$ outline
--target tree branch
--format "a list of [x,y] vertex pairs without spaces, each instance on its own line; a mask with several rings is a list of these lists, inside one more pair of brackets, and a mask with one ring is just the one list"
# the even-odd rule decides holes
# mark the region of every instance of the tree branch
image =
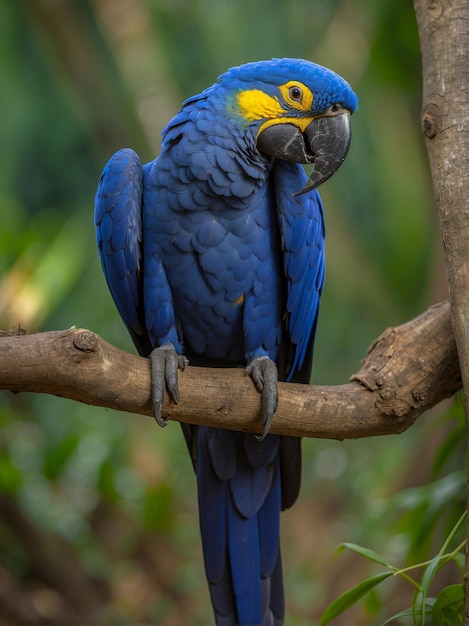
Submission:
[[[461,386],[458,361],[451,326],[448,302],[432,307],[415,319],[401,326],[386,330],[372,345],[360,371],[353,376],[349,384],[338,386],[315,386],[279,383],[280,402],[271,432],[288,435],[340,439],[365,437],[403,432],[427,409],[456,392]],[[114,347],[89,330],[73,329],[28,335],[5,335],[0,338],[0,388],[16,392],[36,392],[53,394],[89,404],[151,416],[150,371],[148,359],[132,355]],[[260,432],[260,398],[250,378],[240,369],[217,369],[189,367],[180,375],[181,402],[178,406],[166,400],[162,413],[177,421],[256,432]]]

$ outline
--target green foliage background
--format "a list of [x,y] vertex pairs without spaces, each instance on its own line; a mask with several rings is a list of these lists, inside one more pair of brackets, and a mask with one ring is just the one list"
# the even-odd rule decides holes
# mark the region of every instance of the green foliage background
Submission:
[[[229,66],[272,56],[304,57],[329,66],[347,78],[360,96],[360,109],[354,117],[352,149],[340,172],[322,190],[327,222],[327,278],[318,332],[313,383],[340,384],[356,371],[369,343],[388,326],[400,324],[447,295],[420,121],[421,80],[418,38],[412,4],[403,0],[265,0],[253,1],[185,0],[20,0],[0,4],[0,328],[22,325],[29,331],[67,328],[72,325],[87,327],[124,349],[134,350],[108,294],[94,245],[93,196],[102,167],[115,149],[131,145],[146,161],[158,154],[160,131],[186,97],[206,87]],[[177,424],[161,431],[150,421],[47,396],[12,395],[2,391],[0,407],[0,623],[154,622],[168,624],[207,624],[211,618],[198,535],[194,477]],[[363,543],[402,564],[426,558],[460,515],[464,495],[461,486],[461,416],[456,403],[442,419],[438,409],[400,437],[351,442],[305,441],[303,492],[297,505],[283,516],[284,556],[289,624],[315,625],[328,602],[372,570],[353,552],[333,560],[336,544],[348,541]],[[406,606],[406,591],[390,579],[381,595],[374,593],[357,609],[347,614],[348,623],[374,624]],[[439,586],[458,580],[456,571],[449,571]],[[22,602],[6,602],[7,595]]]

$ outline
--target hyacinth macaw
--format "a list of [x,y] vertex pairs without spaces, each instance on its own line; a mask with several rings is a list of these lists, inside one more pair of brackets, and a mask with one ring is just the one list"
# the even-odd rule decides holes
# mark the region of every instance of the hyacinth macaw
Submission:
[[[106,279],[116,305],[140,354],[151,359],[153,408],[157,422],[166,424],[162,409],[165,387],[174,402],[179,402],[178,371],[188,364],[221,367],[243,364],[261,393],[261,435],[198,426],[182,425],[197,477],[200,523],[206,574],[217,624],[282,624],[285,613],[279,541],[280,511],[291,506],[299,493],[301,464],[300,439],[267,434],[277,405],[277,379],[308,383],[320,295],[324,279],[324,228],[322,203],[316,187],[329,178],[344,160],[350,143],[350,114],[357,109],[357,98],[348,83],[332,71],[307,61],[294,59],[275,59],[233,67],[199,95],[189,98],[163,131],[160,156],[143,166],[135,152],[125,148],[112,156],[101,175],[95,201],[97,241]],[[309,180],[300,164],[315,164]]]

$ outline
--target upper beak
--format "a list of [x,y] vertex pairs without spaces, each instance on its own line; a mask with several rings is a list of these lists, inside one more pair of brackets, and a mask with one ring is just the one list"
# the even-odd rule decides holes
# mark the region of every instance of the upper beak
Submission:
[[303,133],[298,127],[290,123],[272,125],[260,133],[257,140],[258,149],[277,158],[298,163],[314,163],[314,168],[306,185],[293,195],[300,195],[318,187],[335,173],[346,157],[351,139],[350,113],[346,111],[338,115],[319,117],[314,119],[306,128]]

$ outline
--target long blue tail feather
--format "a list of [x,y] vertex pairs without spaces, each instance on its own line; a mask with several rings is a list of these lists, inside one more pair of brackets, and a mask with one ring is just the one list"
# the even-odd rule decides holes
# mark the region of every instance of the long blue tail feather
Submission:
[[200,523],[206,571],[217,624],[270,624],[281,623],[283,618],[283,590],[279,538],[281,498],[280,455],[279,437],[270,435],[260,443],[252,434],[202,427],[198,427],[197,469]]

